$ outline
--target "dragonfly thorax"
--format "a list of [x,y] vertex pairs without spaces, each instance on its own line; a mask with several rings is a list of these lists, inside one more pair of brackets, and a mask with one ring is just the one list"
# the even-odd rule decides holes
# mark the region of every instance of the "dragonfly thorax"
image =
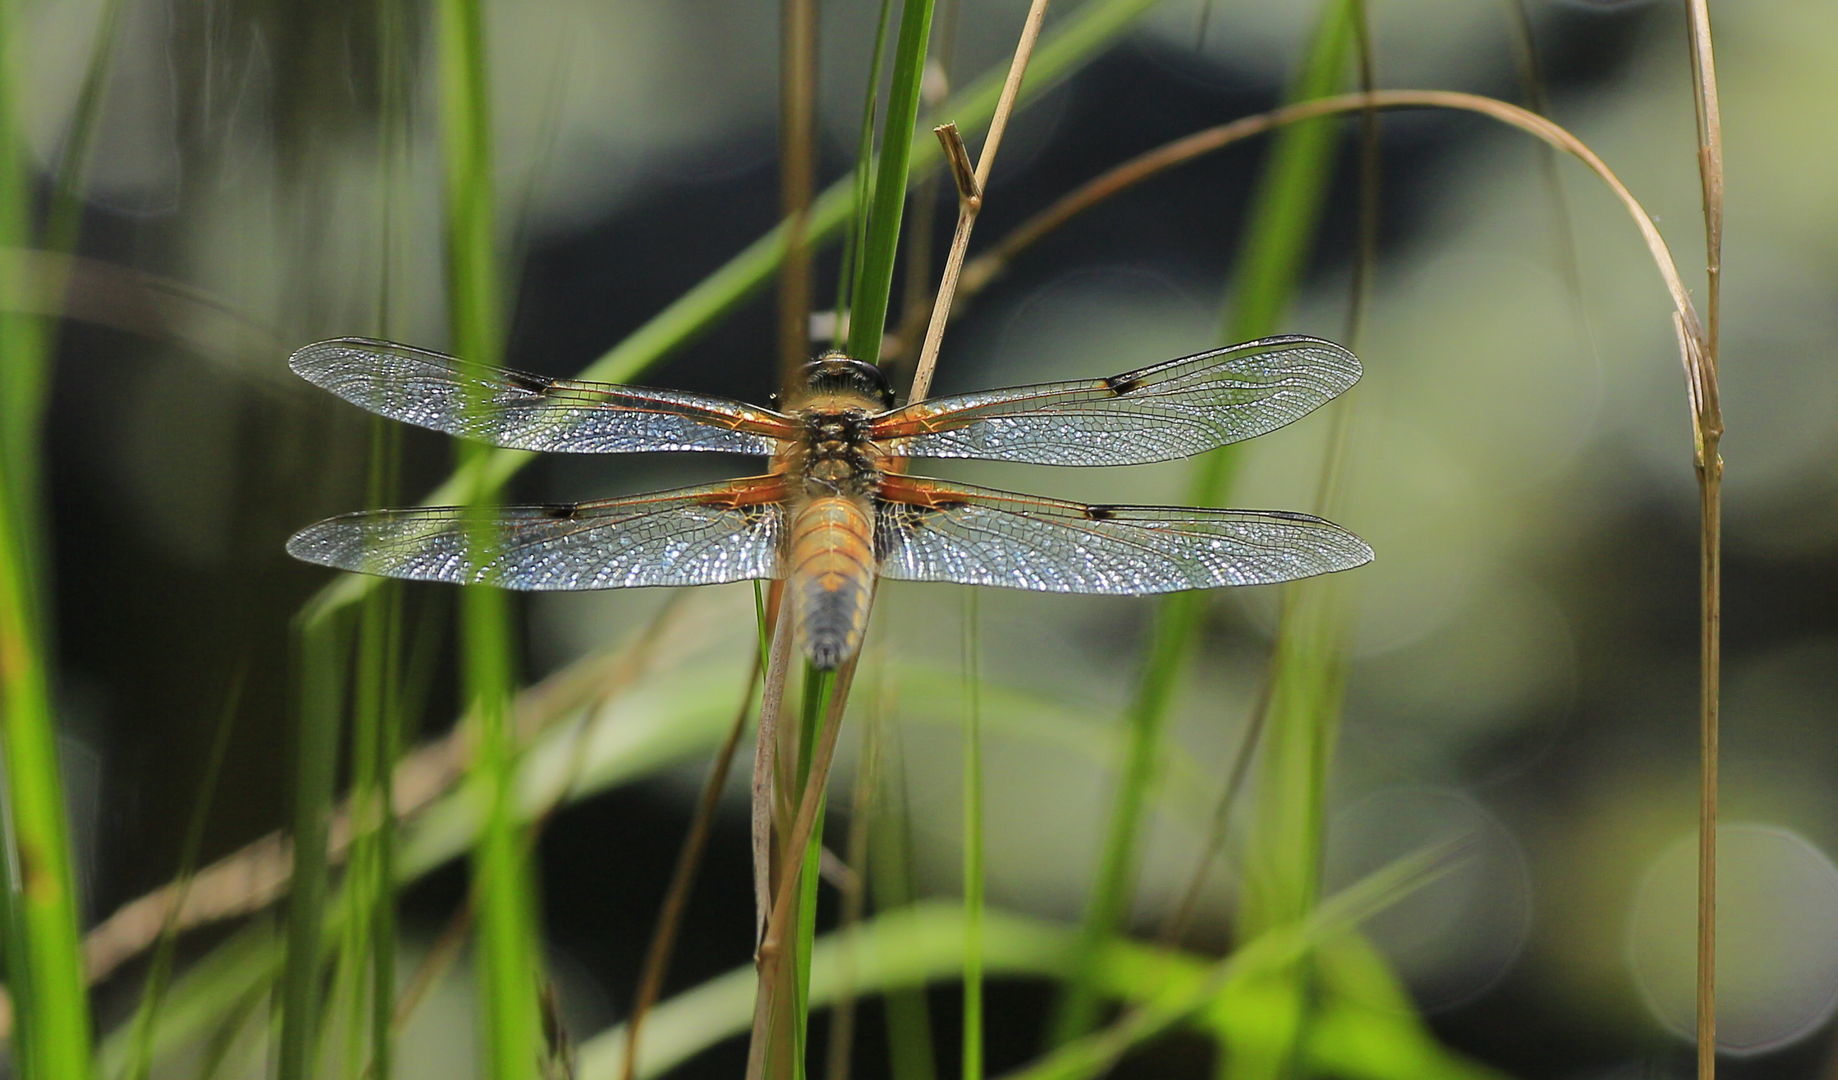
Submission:
[[867,495],[874,490],[882,476],[877,453],[868,437],[870,414],[862,409],[810,410],[804,414],[807,435],[802,458],[794,472],[802,476],[807,494]]

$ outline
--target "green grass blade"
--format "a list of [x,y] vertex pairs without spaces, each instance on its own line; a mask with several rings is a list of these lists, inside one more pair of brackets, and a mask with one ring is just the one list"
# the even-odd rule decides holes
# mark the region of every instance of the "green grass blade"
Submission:
[[323,927],[326,921],[329,868],[327,860],[328,823],[334,796],[337,746],[343,718],[345,641],[343,620],[301,621],[297,628],[301,704],[296,738],[292,833],[293,870],[287,903],[286,950],[277,1004],[279,1029],[276,1075],[282,1080],[303,1080],[313,1074],[322,1000]]
[[[185,894],[198,863],[208,822],[221,778],[223,765],[241,698],[245,671],[239,670],[233,681],[209,749],[199,797],[182,843],[178,879],[181,897]],[[153,1066],[153,1028],[172,975],[178,939],[175,922],[182,903],[171,908],[151,963],[132,1023],[135,1056],[130,1069],[132,1080],[148,1080]]]
[[[908,910],[915,902],[910,803],[898,735],[883,724],[884,742],[880,750],[886,781],[871,822],[869,868],[869,883],[875,907],[884,913]],[[907,985],[882,985],[890,1056],[889,1075],[895,1080],[934,1080],[938,1075],[930,1010],[923,988]],[[867,991],[873,987],[858,984],[857,991]]]
[[[1353,931],[1358,925],[1442,875],[1459,848],[1448,847],[1411,854],[1366,876],[1299,920],[1247,937],[1237,949],[1212,965],[1202,978],[1183,986],[1165,988],[1111,1026],[1055,1049],[1040,1062],[1010,1075],[1012,1080],[1085,1080],[1108,1074],[1125,1054],[1183,1023],[1192,1023],[1208,1008],[1224,1014],[1226,1025],[1243,1028],[1256,1041],[1259,1059],[1279,1057],[1289,1065],[1284,1076],[1311,1075],[1302,1050],[1287,1038],[1288,1033],[1267,1023],[1271,1011],[1244,1000],[1244,990],[1254,990],[1272,974],[1289,971],[1323,944]],[[1235,1041],[1230,1065],[1232,1077],[1245,1075],[1245,1046]]]
[[[373,1080],[389,1080],[391,1073],[391,1030],[394,1008],[396,938],[394,852],[396,842],[392,777],[402,750],[405,719],[397,687],[401,678],[401,590],[387,587],[367,598],[360,616],[358,643],[360,654],[354,710],[353,751],[353,790],[356,801],[369,810],[357,814],[351,861],[351,882],[357,906],[369,916],[351,921],[365,930],[352,938],[352,949],[369,974],[367,992],[360,995],[350,1023],[354,1032],[368,1030],[369,1038],[364,1074]],[[378,457],[394,458],[393,444]]]
[[[1310,251],[1332,165],[1333,126],[1326,120],[1288,126],[1278,134],[1252,201],[1249,232],[1237,260],[1225,335],[1227,341],[1244,340],[1275,332],[1298,285],[1304,261]],[[1182,593],[1159,602],[1143,676],[1126,718],[1129,734],[1093,896],[1087,910],[1079,953],[1088,958],[1125,921],[1135,882],[1148,789],[1153,785],[1171,703],[1208,603],[1203,593]],[[1329,0],[1289,100],[1303,100],[1331,93],[1342,78],[1353,37],[1354,5],[1346,0]],[[1186,502],[1202,506],[1219,505],[1226,497],[1239,460],[1236,447],[1207,454],[1197,465]],[[1064,995],[1052,1027],[1053,1042],[1063,1042],[1088,1030],[1097,1016],[1097,1002],[1080,965]]]
[[[77,903],[56,738],[40,554],[39,462],[40,416],[50,357],[46,329],[36,316],[0,309],[0,747],[5,763],[4,812],[8,846],[0,855],[7,863],[7,981],[15,996],[16,1063],[22,1077],[81,1080],[90,1075],[91,1023],[78,934]],[[31,248],[31,194],[18,126],[22,86],[13,62],[25,36],[12,30],[22,13],[12,0],[0,0],[0,250]],[[0,279],[0,296],[24,295],[21,283]],[[23,259],[0,265],[0,276],[23,272]]]
[[888,309],[909,180],[909,172],[934,8],[933,0],[903,0],[884,132],[856,270],[847,351],[851,356],[869,363],[878,362]]
[[[516,810],[515,776],[516,754],[508,707],[512,685],[508,599],[492,588],[465,588],[461,600],[463,689],[478,742],[469,786],[483,822],[473,853],[473,889],[478,955],[477,991],[484,1034],[486,1075],[496,1080],[534,1077],[543,1048],[533,894],[525,829]],[[491,363],[501,354],[504,319],[498,268],[490,112],[482,12],[479,0],[443,0],[438,9],[438,47],[446,181],[450,312],[454,348],[459,354]],[[477,444],[460,444],[460,474],[475,478],[464,494],[469,503],[489,504],[498,486],[483,477],[494,452]],[[486,534],[471,539],[480,551],[494,542]]]
[[[235,1024],[237,1011],[248,1001],[265,997],[280,975],[285,956],[284,944],[271,923],[265,920],[238,931],[199,960],[188,965],[174,980],[153,1023],[150,1038],[156,1064],[163,1055],[189,1050],[226,1026]],[[103,1038],[97,1056],[97,1072],[104,1077],[125,1077],[138,1051],[138,1035],[130,1025],[122,1025]]]
[[[1271,668],[1271,691],[1249,840],[1242,861],[1239,934],[1254,935],[1307,919],[1319,904],[1325,827],[1327,770],[1338,725],[1341,680],[1338,609],[1333,600],[1334,583],[1316,581],[1287,586]],[[1240,288],[1228,323],[1234,332],[1250,338],[1275,331],[1300,279],[1330,178],[1336,132],[1332,122],[1310,122],[1287,129],[1274,147],[1257,205],[1268,205],[1268,216],[1260,216],[1238,265]],[[1315,996],[1307,961],[1270,981],[1274,1002],[1263,1030],[1288,1036],[1260,1050],[1240,1046],[1233,1050],[1235,1065],[1246,1078],[1288,1076],[1307,1043]],[[1361,0],[1337,0],[1323,15],[1296,97],[1323,96],[1338,90],[1364,21]]]
[[62,253],[74,252],[82,217],[84,178],[95,143],[102,103],[113,61],[115,44],[125,5],[124,0],[107,0],[99,22],[75,108],[71,127],[59,164],[58,173],[46,217],[43,246],[48,251]]
[[964,654],[966,695],[963,774],[963,892],[965,931],[963,973],[963,1023],[961,1075],[966,1080],[981,1080],[983,1073],[984,1016],[983,1012],[984,838],[983,783],[982,755],[979,590],[965,589],[966,623]]
[[881,0],[872,47],[870,69],[863,104],[855,167],[852,172],[855,208],[845,232],[839,270],[835,311],[837,315],[832,342],[834,348],[843,348],[848,321],[844,316],[850,311],[858,256],[862,237],[866,231],[866,215],[872,202],[873,182],[874,135],[878,116],[879,95],[887,33],[891,20],[892,0]]
[[[1127,1030],[1107,1034],[1107,1044],[1082,1044],[1012,1076],[1089,1076],[1118,1045],[1135,1046],[1179,1022],[1217,1036],[1224,1021],[1214,1004],[1327,942],[1337,942],[1359,924],[1437,879],[1449,854],[1446,850],[1411,855],[1362,879],[1323,904],[1308,920],[1264,934],[1222,961],[1118,939],[1106,943],[1094,972],[1103,994],[1142,1009],[1148,1014]],[[830,935],[816,943],[811,1000],[815,1007],[831,1003],[847,989],[912,992],[959,975],[966,927],[961,906],[929,901],[880,915],[842,935]],[[1499,1080],[1499,1075],[1440,1047],[1412,1011],[1378,1009],[1352,998],[1328,1005],[1337,1014],[1335,1026],[1318,1030],[1307,1058],[1319,1074],[1369,1080]],[[660,1005],[648,1021],[638,1076],[658,1077],[703,1050],[743,1031],[751,1016],[752,971],[744,967],[723,974]],[[989,973],[1012,978],[1060,977],[1068,973],[1077,931],[1057,923],[997,910],[987,912],[983,962]],[[623,1025],[594,1036],[581,1044],[579,1077],[590,1080],[615,1076],[623,1051]],[[1262,1011],[1262,999],[1246,996],[1247,1010]]]
[[[358,617],[358,662],[353,702],[352,785],[355,830],[348,887],[360,915],[349,920],[345,958],[359,974],[347,1022],[346,1075],[352,1079],[389,1080],[393,1072],[392,1034],[395,993],[396,926],[393,863],[396,838],[392,779],[404,740],[401,683],[402,590],[389,583],[365,595]],[[394,297],[393,266],[404,156],[409,139],[411,99],[404,60],[406,9],[402,0],[387,0],[377,6],[376,37],[380,113],[378,151],[381,164],[378,234],[377,318],[379,335],[389,339]],[[367,505],[374,508],[395,503],[399,486],[400,426],[377,418],[372,426]]]
[[[791,1030],[793,1076],[801,1080],[806,1075],[809,1014],[809,989],[811,945],[814,938],[825,806],[821,799],[803,852],[799,853],[799,893],[795,910],[796,930],[791,943],[792,955],[793,1024]],[[824,783],[827,778],[812,775],[813,756],[826,712],[838,687],[835,672],[808,670],[803,681],[798,733],[796,774],[791,807],[801,805],[807,787],[813,783]],[[789,833],[793,826],[788,820],[783,828]]]

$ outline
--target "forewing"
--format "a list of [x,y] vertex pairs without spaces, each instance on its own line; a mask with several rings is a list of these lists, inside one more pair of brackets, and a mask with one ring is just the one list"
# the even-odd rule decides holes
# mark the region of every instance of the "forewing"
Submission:
[[556,379],[475,363],[431,351],[370,339],[340,338],[307,345],[291,356],[290,367],[309,381],[353,403],[388,418],[505,447],[528,450],[593,453],[696,450],[768,455],[797,430],[788,416],[735,401],[675,391]]
[[501,507],[483,510],[459,506],[359,512],[332,518],[306,528],[291,538],[286,548],[295,558],[336,568],[398,578],[468,584],[479,583],[530,591],[583,590],[625,587],[710,584],[776,576],[785,513],[781,503],[767,500],[783,491],[778,477],[768,477],[575,505]]
[[1352,353],[1327,340],[1302,336],[1280,336],[1235,345],[1103,379],[1040,384],[921,401],[876,417],[870,434],[891,456],[988,459],[1039,464],[1093,466],[1137,464],[1185,457],[1272,431],[1304,416],[1355,384],[1362,368]]
[[1323,519],[1293,512],[1137,506],[1093,506],[948,484],[921,478],[891,477],[883,483],[875,541],[883,578],[996,586],[1053,592],[1138,595],[1235,585],[1268,584],[1348,569],[1371,561],[1372,551],[1362,539]]

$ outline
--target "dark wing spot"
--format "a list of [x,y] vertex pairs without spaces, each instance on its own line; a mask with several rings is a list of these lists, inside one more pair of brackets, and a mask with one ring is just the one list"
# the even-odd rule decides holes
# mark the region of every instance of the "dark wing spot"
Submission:
[[1100,521],[1112,519],[1116,514],[1117,508],[1113,506],[1101,505],[1092,505],[1085,508],[1085,515],[1089,520]]
[[1134,376],[1113,376],[1105,379],[1104,384],[1114,395],[1122,396],[1141,388],[1144,384],[1141,378]]
[[543,516],[552,519],[565,520],[574,519],[578,507],[572,504],[554,504],[552,505],[544,505],[540,509]]
[[521,372],[509,371],[504,374],[505,380],[513,386],[526,392],[539,395],[547,393],[553,386],[553,381],[543,377]]

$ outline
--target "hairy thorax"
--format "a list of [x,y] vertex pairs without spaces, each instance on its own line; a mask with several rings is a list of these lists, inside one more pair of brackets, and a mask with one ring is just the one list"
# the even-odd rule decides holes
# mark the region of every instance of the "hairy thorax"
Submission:
[[807,499],[830,497],[866,499],[876,490],[883,475],[881,452],[866,436],[871,412],[860,402],[819,402],[797,410],[805,425],[805,437],[789,451],[780,468],[791,477],[793,489]]

